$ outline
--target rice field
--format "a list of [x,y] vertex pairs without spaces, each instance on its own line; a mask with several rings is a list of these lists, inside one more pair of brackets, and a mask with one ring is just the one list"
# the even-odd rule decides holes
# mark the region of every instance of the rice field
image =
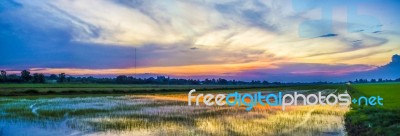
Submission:
[[[250,111],[246,111],[244,106],[207,106],[203,105],[199,106],[187,106],[187,92],[176,92],[178,93],[137,95],[102,95],[80,96],[48,96],[0,97],[0,135],[32,135],[32,131],[37,135],[197,135],[271,135],[346,135],[344,124],[344,114],[350,109],[347,107],[314,105],[316,106],[295,106],[289,107],[283,112],[281,107],[261,106],[257,106]],[[334,89],[326,89],[322,90],[287,90],[284,92],[297,91],[312,93],[319,91],[325,92],[325,94],[338,92]]]
[[353,104],[351,106],[351,110],[345,115],[347,119],[345,119],[347,131],[349,135],[381,135],[396,136],[400,135],[400,99],[397,97],[400,96],[400,83],[380,83],[378,84],[357,84],[348,86],[349,92],[353,97],[366,96],[379,96],[385,99],[383,101],[383,106],[369,106]]

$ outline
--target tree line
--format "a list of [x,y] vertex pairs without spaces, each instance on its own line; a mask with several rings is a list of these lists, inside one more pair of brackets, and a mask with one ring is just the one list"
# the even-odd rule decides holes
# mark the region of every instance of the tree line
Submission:
[[112,84],[149,84],[182,85],[204,85],[202,84],[209,85],[244,85],[248,84],[253,85],[253,84],[257,85],[266,84],[282,84],[279,82],[273,82],[253,80],[248,82],[244,81],[232,80],[223,79],[223,78],[199,80],[200,79],[182,79],[172,78],[164,76],[151,77],[147,78],[136,78],[132,76],[120,75],[116,77],[112,78],[96,78],[91,76],[85,77],[80,77],[68,76],[64,73],[47,75],[41,73],[37,73],[31,74],[31,72],[27,70],[21,71],[19,75],[15,74],[9,74],[8,76],[6,70],[1,70],[0,83],[89,83]]
[[253,84],[282,84],[279,82],[270,83],[266,81],[251,81],[249,82],[233,80],[229,80],[221,78],[215,79],[207,79],[203,80],[193,79],[180,79],[172,78],[164,76],[151,77],[147,78],[136,78],[132,76],[120,75],[114,78],[96,78],[91,76],[85,77],[78,77],[68,76],[64,73],[47,75],[47,76],[41,73],[37,73],[31,74],[31,72],[27,70],[21,71],[19,75],[13,74],[7,75],[6,71],[2,70],[0,77],[0,83],[89,83],[112,84],[160,84],[183,85],[199,85],[203,84],[212,85],[230,85]]
[[15,74],[11,74],[7,75],[7,73],[5,70],[1,70],[0,78],[0,82],[13,83],[46,83],[46,81],[53,81],[61,83],[66,82],[66,78],[67,80],[65,73],[62,73],[58,75],[52,74],[49,76],[45,76],[45,75],[41,73],[37,73],[31,74],[31,72],[27,70],[23,70],[20,75]]
[[[136,78],[132,76],[120,75],[114,78],[96,78],[91,76],[87,77],[79,77],[67,76],[65,73],[45,75],[41,73],[37,73],[31,74],[31,72],[27,70],[20,71],[20,75],[14,74],[9,74],[8,76],[6,70],[1,70],[0,83],[89,83],[112,84],[154,84],[177,85],[270,85],[293,84],[329,84],[334,82],[323,82],[301,83],[290,83],[272,82],[255,80],[249,81],[229,80],[221,78],[200,80],[198,79],[182,79],[172,78],[164,76],[151,77],[147,78]],[[400,82],[400,78],[395,80],[387,79],[369,79],[371,80],[363,79],[358,79],[354,81],[348,81],[351,83],[366,83],[389,82]]]
[[390,79],[384,79],[380,78],[378,79],[369,79],[371,80],[365,79],[355,79],[357,80],[350,82],[353,83],[377,83],[392,82],[400,82],[400,78],[394,80]]

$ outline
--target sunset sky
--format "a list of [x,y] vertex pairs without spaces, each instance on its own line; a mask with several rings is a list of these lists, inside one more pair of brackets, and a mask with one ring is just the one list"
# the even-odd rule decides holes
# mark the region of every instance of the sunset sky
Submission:
[[[92,75],[97,76],[127,74],[127,75],[147,73],[191,78],[222,77],[245,80],[256,79],[265,79],[272,80],[277,77],[284,81],[302,81],[305,76],[309,81],[341,76],[356,72],[372,70],[391,61],[391,55],[400,54],[400,1],[394,0],[336,0],[332,1],[322,0],[262,0],[256,1],[244,0],[58,0],[0,0],[0,68],[12,72],[28,69],[35,73],[59,73],[64,72],[70,75]],[[134,68],[134,49],[137,49],[137,69]]]

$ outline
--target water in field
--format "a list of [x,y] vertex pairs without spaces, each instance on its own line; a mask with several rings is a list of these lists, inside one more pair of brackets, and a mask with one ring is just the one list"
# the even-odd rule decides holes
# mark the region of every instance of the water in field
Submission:
[[249,112],[245,110],[245,107],[217,107],[195,106],[189,107],[187,104],[187,93],[180,94],[160,95],[143,96],[135,95],[113,96],[64,96],[18,97],[0,97],[0,135],[103,135],[344,135],[344,127],[343,116],[348,107],[328,106],[303,106],[289,107],[286,111],[282,111],[279,107],[270,107],[258,106]]

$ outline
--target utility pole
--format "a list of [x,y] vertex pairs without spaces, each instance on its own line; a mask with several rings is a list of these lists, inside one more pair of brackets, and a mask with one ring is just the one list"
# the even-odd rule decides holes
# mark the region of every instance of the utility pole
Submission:
[[136,78],[137,73],[136,72],[137,62],[136,64],[137,59],[136,56],[137,58],[136,47],[134,50],[134,60],[135,58],[134,62],[134,66],[135,72],[134,77]]

